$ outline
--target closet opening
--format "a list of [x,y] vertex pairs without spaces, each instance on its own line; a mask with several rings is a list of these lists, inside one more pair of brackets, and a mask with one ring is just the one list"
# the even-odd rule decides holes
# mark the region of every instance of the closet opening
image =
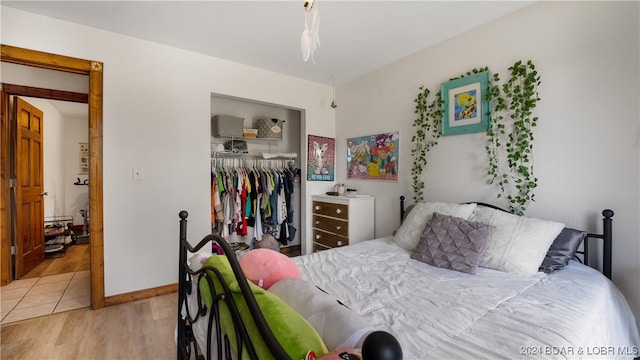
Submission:
[[211,216],[212,232],[221,234],[239,253],[255,248],[269,248],[291,256],[301,255],[302,251],[302,208],[303,196],[301,184],[301,154],[302,112],[285,106],[216,94],[211,94]]

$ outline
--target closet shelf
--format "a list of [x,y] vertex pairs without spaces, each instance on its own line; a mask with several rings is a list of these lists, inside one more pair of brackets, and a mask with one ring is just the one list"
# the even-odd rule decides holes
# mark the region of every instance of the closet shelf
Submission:
[[245,158],[249,159],[272,160],[289,160],[294,159],[298,157],[298,153],[268,153],[264,152],[260,153],[251,153],[224,151],[225,152],[215,151],[212,154],[212,159],[219,158]]
[[211,143],[223,143],[230,140],[233,141],[245,141],[248,143],[274,143],[281,142],[283,139],[263,138],[259,138],[237,137],[214,136],[213,136],[211,138]]

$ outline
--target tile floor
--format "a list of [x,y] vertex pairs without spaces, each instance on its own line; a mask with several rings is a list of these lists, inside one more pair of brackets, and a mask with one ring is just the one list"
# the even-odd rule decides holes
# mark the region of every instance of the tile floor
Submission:
[[0,291],[2,324],[14,322],[26,319],[90,306],[90,270],[71,272],[61,274],[17,280],[5,286],[0,287]]

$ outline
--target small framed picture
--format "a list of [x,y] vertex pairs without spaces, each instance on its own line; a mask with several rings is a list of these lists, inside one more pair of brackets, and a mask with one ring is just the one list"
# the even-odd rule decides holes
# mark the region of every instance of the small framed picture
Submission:
[[336,139],[312,135],[308,135],[308,150],[307,173],[307,180],[314,181],[334,181],[335,163],[335,140]]
[[452,80],[441,85],[441,94],[443,102],[442,136],[479,132],[485,132],[488,128],[490,119],[489,115],[490,109],[490,105],[487,99],[490,83],[490,71],[484,71],[479,73]]

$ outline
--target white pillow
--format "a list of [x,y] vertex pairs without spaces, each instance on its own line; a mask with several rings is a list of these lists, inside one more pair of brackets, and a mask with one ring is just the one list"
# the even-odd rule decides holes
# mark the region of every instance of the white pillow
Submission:
[[513,273],[532,274],[537,272],[551,244],[564,227],[563,223],[515,215],[487,207],[477,206],[469,220],[484,222],[495,227],[486,249],[480,260],[479,266]]
[[422,203],[417,203],[406,217],[402,224],[394,236],[393,241],[399,246],[410,251],[415,251],[427,222],[432,218],[434,212],[467,220],[476,207],[476,203],[468,204],[442,203],[437,202],[426,202]]

